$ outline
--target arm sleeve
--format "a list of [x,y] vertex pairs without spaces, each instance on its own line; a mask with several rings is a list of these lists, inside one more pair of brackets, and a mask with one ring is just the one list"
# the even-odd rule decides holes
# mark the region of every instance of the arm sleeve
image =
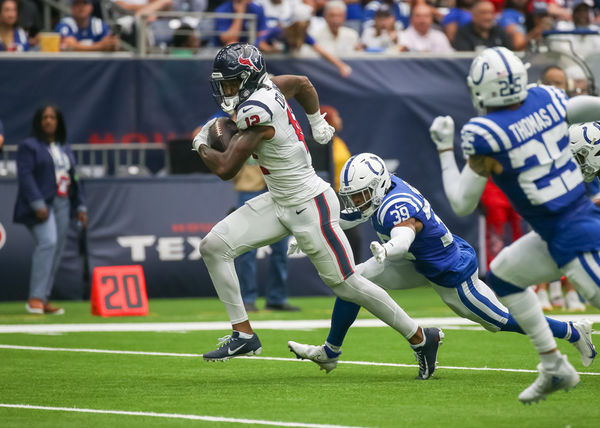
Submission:
[[600,98],[586,95],[579,95],[581,96],[573,97],[566,102],[567,118],[567,122],[570,124],[596,121],[600,121]]
[[403,226],[391,228],[391,239],[383,245],[386,251],[386,257],[389,259],[396,259],[400,258],[408,251],[416,236],[415,232],[412,228]]
[[469,214],[475,210],[487,181],[487,177],[481,176],[474,172],[468,164],[459,172],[454,155],[454,151],[446,151],[439,154],[442,168],[442,175],[444,190],[452,208],[455,213],[460,216],[464,216]]

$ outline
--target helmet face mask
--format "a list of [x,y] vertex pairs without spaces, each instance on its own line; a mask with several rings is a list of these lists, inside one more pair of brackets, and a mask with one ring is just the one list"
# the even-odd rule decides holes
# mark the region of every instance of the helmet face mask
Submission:
[[600,170],[600,122],[587,122],[589,123],[574,124],[569,129],[569,134],[570,148],[586,182],[591,182],[597,175]]
[[487,108],[507,106],[521,102],[527,97],[527,68],[513,52],[503,47],[487,48],[479,54],[472,62],[467,80],[471,94],[473,104],[479,113],[484,113]]
[[362,219],[368,219],[382,203],[383,198],[391,186],[391,179],[383,160],[374,154],[364,153],[352,157],[346,163],[342,169],[340,175],[340,187],[339,194],[347,211],[352,212],[360,211]]
[[[218,105],[228,114],[233,113],[237,107],[252,95],[261,85],[266,80],[267,76],[266,67],[263,55],[255,46],[247,44],[235,43],[222,48],[216,55],[213,65],[213,71],[210,77],[211,88],[213,97]],[[229,88],[234,80],[239,82],[239,87],[237,93],[233,94],[229,93]]]

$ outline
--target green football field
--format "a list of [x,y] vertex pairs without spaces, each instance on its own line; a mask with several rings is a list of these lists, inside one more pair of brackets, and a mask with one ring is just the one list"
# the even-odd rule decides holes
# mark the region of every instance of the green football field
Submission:
[[[67,314],[56,318],[24,314],[24,303],[0,303],[0,427],[193,427],[284,426],[311,427],[329,426],[366,427],[600,427],[600,361],[583,368],[575,347],[561,340],[558,345],[581,374],[581,384],[568,394],[560,390],[535,406],[523,406],[516,396],[535,379],[538,359],[527,337],[512,333],[489,333],[475,325],[459,322],[431,289],[419,289],[392,293],[412,317],[423,318],[422,325],[442,325],[446,335],[438,356],[438,370],[430,381],[417,381],[417,366],[407,342],[391,328],[356,326],[348,333],[339,366],[327,375],[311,362],[298,360],[287,350],[287,340],[316,344],[323,343],[334,298],[299,298],[290,300],[304,309],[298,313],[259,312],[250,316],[263,344],[262,356],[239,358],[223,363],[205,363],[200,354],[215,348],[219,337],[230,333],[224,309],[217,299],[151,299],[149,316],[143,317],[98,318],[90,315],[89,302],[61,302]],[[373,318],[363,310],[359,316],[361,325],[371,325]],[[600,311],[590,308],[588,315],[600,321]],[[551,315],[570,316],[558,309]]]

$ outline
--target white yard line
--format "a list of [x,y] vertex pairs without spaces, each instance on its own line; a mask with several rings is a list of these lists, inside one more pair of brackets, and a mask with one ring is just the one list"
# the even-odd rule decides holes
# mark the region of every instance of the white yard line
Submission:
[[[176,322],[166,323],[139,322],[135,323],[101,323],[79,324],[6,324],[0,325],[0,333],[44,333],[91,332],[170,332],[231,330],[231,324],[227,322]],[[330,319],[322,320],[280,320],[252,321],[253,328],[260,330],[308,330],[330,327]],[[478,324],[466,319],[458,317],[444,317],[440,318],[415,318],[416,322],[422,326],[452,327],[457,326],[478,326]],[[552,316],[552,318],[563,321],[576,321],[589,318],[593,323],[600,323],[600,314],[583,314],[581,315],[564,315]],[[354,322],[353,327],[388,327],[383,322],[377,319],[359,319]]]
[[[92,353],[109,354],[173,357],[198,358],[202,357],[202,354],[179,353],[153,352],[115,350],[80,348],[59,348],[0,344],[0,349],[35,351],[64,352]],[[480,367],[444,366],[438,366],[438,369],[459,370],[488,371],[526,373],[537,373],[537,370],[502,368]],[[393,367],[414,368],[419,367],[415,364],[386,363],[359,361],[338,361],[339,364],[370,366],[380,366]],[[239,358],[249,360],[275,361],[290,362],[311,362],[308,360],[301,360],[296,358],[264,357],[257,356],[245,357],[238,357]],[[600,376],[600,372],[577,372],[582,375]]]
[[273,421],[263,420],[243,419],[201,415],[160,413],[111,410],[58,407],[27,405],[23,404],[6,404],[0,403],[0,407],[7,408],[13,408],[33,410],[56,411],[82,413],[105,414],[164,418],[173,419],[202,420],[200,421],[247,424],[292,427],[315,428],[362,428],[355,426],[332,425],[322,424],[316,424],[296,422]]

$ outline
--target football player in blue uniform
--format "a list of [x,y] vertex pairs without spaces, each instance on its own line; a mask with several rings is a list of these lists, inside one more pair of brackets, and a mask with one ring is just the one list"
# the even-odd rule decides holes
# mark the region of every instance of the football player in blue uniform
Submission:
[[569,148],[568,123],[587,122],[600,119],[600,100],[594,97],[581,96],[568,100],[564,92],[549,86],[527,86],[527,68],[514,53],[504,48],[490,48],[483,51],[473,60],[467,80],[475,107],[485,115],[470,120],[461,130],[461,147],[468,164],[459,172],[453,153],[454,123],[450,116],[437,116],[430,128],[430,133],[439,153],[445,192],[454,211],[461,216],[474,211],[489,176],[508,197],[518,213],[530,224],[533,230],[501,251],[491,264],[486,281],[508,308],[518,323],[530,338],[540,355],[538,379],[518,396],[523,403],[535,402],[560,389],[568,390],[579,383],[579,376],[566,357],[560,353],[536,296],[528,287],[533,284],[549,281],[564,275],[591,304],[600,307],[600,210],[586,197],[582,174]]
[[[357,266],[357,271],[384,289],[404,289],[430,285],[440,296],[445,303],[459,315],[480,324],[490,332],[507,331],[524,333],[510,313],[499,301],[491,289],[479,279],[477,257],[472,247],[460,237],[451,233],[419,191],[398,177],[389,174],[382,159],[373,154],[363,153],[350,158],[341,170],[339,193],[345,204],[341,225],[345,229],[370,220],[381,241],[371,243],[372,258]],[[300,358],[310,359],[328,373],[336,367],[342,343],[346,333],[356,318],[360,306],[337,298],[334,308],[330,333],[324,345],[318,346],[305,345],[290,341],[287,346]],[[563,338],[574,344],[580,353],[583,365],[590,366],[596,353],[591,342],[591,322],[561,322],[547,317],[547,321],[556,337]],[[424,369],[431,373],[435,370],[435,359],[432,364]]]

